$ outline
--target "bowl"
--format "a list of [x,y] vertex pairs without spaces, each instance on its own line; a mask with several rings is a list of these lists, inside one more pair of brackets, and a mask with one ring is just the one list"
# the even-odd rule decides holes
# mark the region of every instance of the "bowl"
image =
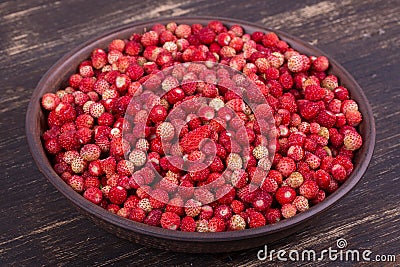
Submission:
[[[207,17],[186,18],[179,17],[173,18],[160,19],[130,24],[108,32],[86,42],[64,56],[51,67],[41,79],[33,93],[26,115],[26,134],[30,150],[38,168],[51,183],[71,202],[85,215],[91,219],[94,223],[119,237],[144,245],[174,251],[196,253],[213,253],[243,250],[270,243],[300,230],[311,223],[318,224],[317,218],[341,199],[358,183],[367,169],[373,153],[375,142],[375,126],[372,110],[362,89],[348,72],[334,60],[323,52],[307,43],[279,30],[272,30],[260,25],[242,21],[225,18]],[[118,216],[90,202],[67,185],[54,171],[48,159],[41,140],[41,135],[46,129],[45,115],[40,105],[41,96],[48,92],[53,92],[58,88],[65,87],[67,83],[67,77],[75,72],[79,63],[89,57],[92,50],[99,47],[106,47],[110,41],[116,38],[128,38],[132,32],[142,32],[144,28],[149,28],[156,23],[165,24],[172,21],[189,24],[197,23],[206,24],[211,20],[220,19],[226,26],[240,24],[248,34],[257,31],[274,31],[293,48],[308,55],[326,55],[330,60],[331,65],[329,72],[338,76],[342,84],[348,88],[353,99],[356,100],[363,115],[363,120],[359,127],[364,143],[361,149],[357,151],[354,160],[354,170],[346,182],[340,186],[338,190],[329,196],[322,202],[291,218],[283,220],[277,223],[258,228],[218,233],[193,233],[168,230],[139,223]]]

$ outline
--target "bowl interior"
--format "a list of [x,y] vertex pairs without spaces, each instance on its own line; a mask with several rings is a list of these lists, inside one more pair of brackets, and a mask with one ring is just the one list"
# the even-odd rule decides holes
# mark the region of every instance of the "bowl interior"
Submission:
[[238,24],[242,26],[247,33],[251,33],[255,31],[273,31],[262,26],[242,21],[223,18],[198,17],[200,18],[174,18],[154,20],[146,22],[127,25],[104,34],[81,45],[66,55],[54,64],[42,78],[33,93],[26,116],[26,130],[29,147],[39,169],[55,187],[75,205],[91,217],[105,225],[111,226],[113,232],[136,233],[135,237],[129,238],[133,240],[139,236],[155,237],[154,241],[149,239],[150,245],[157,245],[156,240],[165,240],[168,246],[168,241],[195,242],[213,248],[210,244],[248,240],[250,245],[228,247],[224,245],[222,251],[236,250],[259,245],[251,242],[251,238],[266,236],[282,232],[306,222],[328,208],[352,189],[359,181],[366,170],[372,156],[375,142],[375,126],[371,108],[362,90],[352,76],[331,57],[309,44],[283,32],[273,30],[292,47],[301,52],[310,55],[326,55],[331,61],[330,73],[337,75],[340,79],[341,84],[348,88],[352,98],[356,100],[363,115],[363,121],[358,128],[364,140],[362,148],[356,153],[354,171],[345,183],[334,193],[329,196],[322,202],[295,216],[272,225],[240,231],[216,233],[192,233],[173,231],[134,222],[115,215],[88,201],[67,185],[54,171],[43,148],[40,136],[46,129],[45,115],[40,106],[40,97],[47,92],[53,92],[67,85],[67,77],[75,72],[79,63],[89,57],[91,52],[96,48],[106,48],[109,42],[116,38],[127,38],[134,32],[142,32],[156,23],[161,23],[165,24],[172,21],[191,24],[196,23],[206,24],[211,20],[219,19],[227,26]]

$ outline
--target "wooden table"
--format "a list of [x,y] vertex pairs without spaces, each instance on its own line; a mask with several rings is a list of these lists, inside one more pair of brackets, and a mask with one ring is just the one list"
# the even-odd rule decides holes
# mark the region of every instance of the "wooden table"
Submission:
[[[202,15],[221,16],[246,20],[282,30],[306,40],[327,52],[345,67],[356,79],[364,90],[373,108],[377,126],[377,144],[374,156],[368,171],[356,188],[325,215],[318,223],[280,241],[269,245],[269,249],[313,249],[319,251],[330,246],[335,247],[338,238],[346,238],[349,249],[370,249],[375,254],[392,254],[397,256],[397,264],[400,264],[400,211],[399,204],[400,174],[399,143],[400,89],[399,81],[400,29],[400,2],[391,0],[387,1],[291,1],[287,0],[261,1],[250,0],[204,1],[171,0],[164,3],[160,1],[101,1],[25,1],[0,1],[0,88],[1,92],[0,105],[1,118],[0,125],[1,170],[0,205],[0,266],[13,265],[114,265],[166,266],[173,265],[196,266],[256,266],[268,263],[256,260],[259,248],[241,252],[215,255],[182,254],[167,252],[127,242],[97,228],[91,222],[76,211],[70,204],[38,171],[29,153],[24,132],[25,111],[32,92],[44,72],[61,56],[84,41],[112,28],[132,22],[157,17]],[[318,266],[340,265],[340,262],[320,262]],[[313,266],[317,263],[303,262],[303,266]],[[275,261],[275,265],[284,266],[288,264]],[[396,263],[386,263],[381,265],[392,266]]]

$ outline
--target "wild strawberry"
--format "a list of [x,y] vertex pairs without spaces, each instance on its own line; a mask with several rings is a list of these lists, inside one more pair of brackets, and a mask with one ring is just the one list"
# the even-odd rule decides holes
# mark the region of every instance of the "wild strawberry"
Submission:
[[129,161],[133,163],[133,165],[138,167],[143,166],[146,162],[146,153],[142,151],[138,150],[133,150],[129,155]]
[[108,194],[108,197],[111,202],[118,205],[123,204],[127,197],[127,193],[126,189],[120,186],[115,186],[111,188]]
[[296,165],[293,159],[287,157],[283,157],[278,163],[276,167],[279,172],[285,177],[288,177],[291,173],[295,171],[296,167]]
[[84,189],[84,180],[82,176],[77,175],[72,175],[68,181],[68,183],[72,188],[73,189],[78,192],[82,192]]
[[266,220],[264,216],[259,212],[255,211],[250,211],[252,212],[247,212],[248,216],[247,221],[250,228],[255,228],[263,226],[266,224]]
[[161,218],[163,213],[162,211],[158,209],[153,209],[155,210],[150,211],[144,220],[144,223],[151,226],[160,226],[161,222]]
[[268,210],[271,206],[273,201],[272,196],[268,193],[261,191],[260,191],[252,202],[252,206],[258,211],[264,211]]
[[225,231],[226,227],[226,223],[225,222],[222,218],[216,217],[212,218],[211,218],[208,223],[208,231],[211,232],[221,232]]
[[316,120],[320,125],[325,127],[330,128],[334,126],[336,122],[336,116],[333,112],[326,110],[322,110],[318,115]]
[[288,186],[281,186],[277,191],[275,195],[276,200],[282,205],[290,203],[295,199],[296,195],[296,191],[292,188]]
[[53,138],[45,141],[44,145],[46,150],[49,154],[53,154],[54,155],[60,153],[62,149],[62,147],[59,142],[57,138]]
[[236,195],[236,193],[235,189],[231,186],[227,184],[226,184],[224,185],[223,185],[216,190],[216,198],[218,201],[218,203],[228,205],[232,202]]
[[346,180],[347,176],[347,174],[346,170],[343,166],[339,164],[336,164],[332,166],[331,172],[332,176],[336,181],[340,182],[344,182]]
[[177,230],[179,228],[180,224],[180,218],[176,213],[170,212],[164,212],[161,217],[161,224],[162,228],[173,230]]
[[308,199],[312,199],[316,197],[318,193],[319,188],[316,182],[312,180],[307,180],[300,186],[299,190],[300,194],[307,198]]
[[213,160],[209,166],[210,171],[215,172],[222,172],[225,168],[225,167],[222,161],[219,157],[214,157],[214,159]]
[[201,202],[198,201],[193,199],[189,199],[185,204],[185,211],[186,215],[191,217],[195,217],[200,214],[201,210]]
[[195,163],[189,167],[189,177],[190,177],[192,181],[202,181],[206,180],[210,172],[210,171],[204,163]]
[[146,212],[142,209],[138,207],[133,207],[129,216],[129,220],[130,219],[137,222],[143,222],[146,216]]
[[317,103],[306,100],[298,100],[297,102],[301,116],[306,119],[309,120],[315,118],[319,113],[321,108],[320,107]]
[[259,145],[254,148],[252,154],[253,152],[254,157],[259,160],[260,159],[264,158],[268,156],[268,148],[264,146],[260,145]]
[[265,216],[268,223],[271,224],[275,223],[280,221],[282,216],[281,213],[282,212],[278,209],[270,209],[266,212]]
[[85,144],[80,151],[80,155],[84,160],[89,161],[93,161],[99,159],[101,152],[100,148],[97,145],[93,144]]
[[308,164],[311,169],[316,169],[320,166],[321,160],[321,159],[314,154],[310,153],[307,153],[305,157],[305,162]]
[[227,158],[226,161],[226,165],[228,169],[233,170],[241,169],[243,166],[243,161],[240,155],[236,153],[230,153]]
[[156,131],[156,135],[164,141],[168,141],[172,140],[175,134],[175,130],[173,125],[169,122],[163,122],[157,126]]
[[41,102],[43,108],[47,110],[54,110],[60,103],[60,98],[56,95],[52,93],[48,93],[44,95],[43,96]]
[[305,87],[304,94],[305,99],[313,101],[315,101],[323,99],[326,94],[326,93],[325,89],[320,87],[317,85],[309,85]]
[[149,119],[155,123],[162,122],[165,120],[168,114],[167,109],[163,106],[159,105],[155,105],[151,110],[149,114]]
[[287,152],[287,156],[291,158],[296,161],[298,161],[302,160],[304,156],[304,152],[303,148],[299,145],[292,145],[294,146],[290,146]]
[[296,73],[304,70],[304,61],[302,56],[300,55],[294,55],[290,57],[287,62],[289,70]]
[[238,200],[233,200],[231,204],[230,203],[231,210],[232,208],[233,213],[238,214],[245,210],[244,209],[245,207],[243,202]]
[[153,207],[151,205],[149,198],[145,197],[141,199],[138,203],[138,207],[144,211],[144,212],[149,213],[151,210],[152,212]]
[[287,185],[293,188],[297,188],[301,186],[302,185],[304,180],[303,175],[299,172],[294,172],[285,180]]
[[192,33],[191,28],[189,25],[183,24],[179,24],[181,25],[178,25],[175,31],[175,35],[179,38],[188,38],[191,34]]
[[353,126],[357,126],[362,120],[362,116],[360,112],[357,110],[347,110],[345,113],[346,120],[348,124],[349,125]]
[[329,60],[324,56],[320,56],[316,58],[315,58],[312,63],[312,67],[317,71],[321,71],[322,72],[326,71],[329,67]]
[[347,131],[344,136],[344,145],[345,149],[352,151],[359,149],[362,145],[362,139],[361,135],[354,131]]
[[246,224],[245,219],[241,216],[237,214],[234,214],[230,219],[228,223],[228,229],[231,230],[244,230],[246,228]]
[[247,183],[248,179],[248,174],[242,169],[236,169],[238,170],[234,170],[231,176],[230,181],[231,179],[231,184],[236,188],[240,188],[244,187]]
[[143,76],[144,72],[143,68],[137,64],[132,64],[126,69],[125,73],[129,76],[129,78],[133,80],[131,81],[136,81],[140,79]]
[[245,104],[242,99],[238,98],[230,100],[224,105],[228,108],[232,109],[234,111],[239,112],[244,111],[245,107]]
[[196,223],[193,217],[187,216],[183,218],[181,222],[181,226],[180,227],[181,231],[188,232],[194,232],[196,229]]
[[86,189],[83,195],[84,197],[93,203],[99,205],[102,200],[102,193],[100,189],[96,187],[90,187]]
[[93,68],[91,62],[89,61],[85,61],[81,63],[78,68],[79,72],[80,75],[85,78],[86,77],[92,77],[94,74]]
[[100,103],[92,103],[89,108],[89,112],[92,117],[97,118],[101,116],[105,111],[105,110],[104,106]]
[[158,44],[159,38],[159,36],[157,32],[153,31],[148,31],[150,32],[146,32],[142,35],[141,40],[142,45],[146,47],[150,46],[154,46]]
[[186,134],[179,142],[182,148],[185,153],[189,153],[199,148],[199,145],[204,138],[209,138],[211,133],[211,130],[209,126],[205,125],[204,125]]
[[[322,80],[321,85],[323,87],[328,89],[332,91],[333,90],[338,87],[338,80],[336,76],[332,75],[328,75],[327,77]],[[338,99],[341,100],[343,99]]]
[[292,204],[295,206],[298,211],[302,212],[308,209],[309,207],[309,203],[307,198],[303,196],[297,196],[294,200]]
[[297,212],[296,206],[292,204],[289,203],[287,204],[282,205],[281,212],[283,217],[287,219],[288,218],[295,216]]
[[71,161],[71,167],[73,172],[76,173],[83,173],[85,170],[87,166],[87,162],[80,156],[75,158]]

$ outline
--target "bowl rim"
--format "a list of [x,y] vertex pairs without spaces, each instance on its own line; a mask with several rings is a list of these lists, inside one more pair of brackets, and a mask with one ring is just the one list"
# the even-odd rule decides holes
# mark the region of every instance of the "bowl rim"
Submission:
[[[28,106],[26,117],[26,135],[30,151],[38,168],[54,186],[59,191],[74,204],[92,215],[104,221],[127,230],[154,237],[169,240],[204,243],[251,239],[257,236],[275,233],[295,226],[306,221],[328,209],[351,190],[360,180],[367,169],[372,157],[375,145],[376,132],[374,118],[371,107],[363,91],[350,73],[328,54],[298,38],[279,30],[271,29],[261,24],[223,17],[200,16],[160,18],[135,22],[111,29],[96,36],[76,47],[55,62],[42,77],[34,90]],[[328,57],[331,63],[349,79],[352,86],[351,92],[358,91],[359,98],[365,103],[365,109],[362,113],[364,117],[369,117],[370,123],[366,126],[369,130],[369,138],[363,144],[366,148],[364,160],[357,165],[346,182],[324,200],[306,211],[302,212],[291,218],[283,220],[277,223],[251,229],[213,233],[186,232],[169,230],[140,223],[118,216],[87,200],[69,186],[56,174],[48,160],[44,150],[39,132],[39,121],[31,118],[40,108],[41,89],[44,88],[46,82],[54,78],[54,70],[65,68],[73,56],[89,45],[113,34],[136,27],[144,28],[149,25],[160,23],[165,24],[172,21],[179,23],[199,23],[204,24],[212,20],[219,20],[224,24],[237,24],[243,26],[252,27],[266,32],[271,31],[276,33],[280,38],[292,40],[320,55],[324,55]]]

